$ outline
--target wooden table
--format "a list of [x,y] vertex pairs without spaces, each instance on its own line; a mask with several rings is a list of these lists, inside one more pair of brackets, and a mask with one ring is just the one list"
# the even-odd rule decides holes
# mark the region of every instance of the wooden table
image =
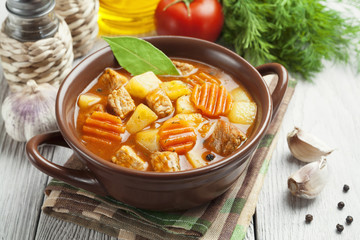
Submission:
[[[313,83],[299,81],[293,98],[286,113],[280,132],[279,140],[271,161],[268,173],[258,201],[256,212],[245,239],[274,239],[278,240],[299,239],[360,239],[360,179],[359,175],[360,165],[360,76],[356,74],[354,70],[347,66],[325,62],[325,69],[315,77]],[[0,240],[49,239],[115,239],[101,233],[47,216],[40,211],[44,199],[43,191],[50,178],[31,165],[25,154],[25,143],[13,141],[5,132],[4,121],[0,116]],[[315,200],[304,200],[292,196],[287,189],[287,178],[304,164],[293,158],[290,154],[286,141],[286,135],[295,125],[301,127],[317,136],[336,149],[328,158],[329,165],[331,172],[329,181],[322,193]],[[49,159],[61,164],[71,155],[71,151],[60,147],[45,147],[42,152]],[[0,104],[8,94],[7,84],[0,68]],[[307,213],[311,213],[315,217],[311,224],[306,224],[304,220]],[[345,228],[341,235],[336,232],[336,223],[344,224]],[[0,7],[0,23],[4,20],[7,14],[5,8]],[[345,224],[346,215],[353,215],[354,221],[350,226]],[[344,209],[338,211],[337,206],[338,201],[344,201],[345,205]],[[349,192],[343,193],[342,188],[345,183],[350,186]]]

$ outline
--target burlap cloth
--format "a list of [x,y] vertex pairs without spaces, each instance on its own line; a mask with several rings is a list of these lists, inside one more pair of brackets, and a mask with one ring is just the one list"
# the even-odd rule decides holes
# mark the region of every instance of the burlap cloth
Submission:
[[[96,230],[121,239],[217,239],[244,239],[256,206],[257,201],[268,167],[271,156],[277,142],[277,134],[288,105],[293,94],[296,82],[291,80],[277,114],[248,164],[247,168],[230,190],[205,205],[185,211],[173,212],[157,212],[138,209],[115,200],[110,197],[102,197],[54,179],[49,183],[45,190],[48,196],[44,202],[42,209],[46,214]],[[73,157],[67,161],[67,166],[78,168],[82,167],[81,163]]]

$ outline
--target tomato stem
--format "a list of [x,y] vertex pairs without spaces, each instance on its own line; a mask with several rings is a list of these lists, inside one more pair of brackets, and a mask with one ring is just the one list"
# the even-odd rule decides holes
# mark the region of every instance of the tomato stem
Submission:
[[166,6],[164,7],[163,11],[166,11],[169,7],[181,2],[183,2],[185,5],[187,9],[188,17],[192,16],[191,15],[191,13],[190,4],[195,0],[176,0],[170,3]]

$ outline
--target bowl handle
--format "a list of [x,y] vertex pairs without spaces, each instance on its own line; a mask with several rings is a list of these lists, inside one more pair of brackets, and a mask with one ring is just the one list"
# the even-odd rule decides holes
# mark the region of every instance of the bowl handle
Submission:
[[92,192],[101,195],[107,195],[104,189],[95,177],[93,173],[87,170],[78,170],[65,167],[56,164],[44,158],[38,151],[38,147],[43,144],[51,144],[60,146],[69,147],[59,131],[33,136],[26,144],[26,152],[28,157],[33,165],[43,172],[53,177],[61,180],[72,185]]
[[267,63],[256,67],[257,71],[263,76],[270,74],[275,74],[278,76],[278,80],[275,88],[271,95],[273,102],[273,112],[272,117],[273,119],[276,114],[279,106],[285,94],[286,88],[287,90],[288,80],[288,73],[284,66],[280,64],[276,63]]

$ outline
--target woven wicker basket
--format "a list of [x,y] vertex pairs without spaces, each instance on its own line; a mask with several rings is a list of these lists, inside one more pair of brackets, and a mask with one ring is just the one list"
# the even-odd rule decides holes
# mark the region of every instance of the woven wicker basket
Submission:
[[4,32],[4,23],[0,33],[0,54],[4,75],[12,91],[17,90],[25,85],[28,80],[34,80],[38,83],[48,83],[56,87],[58,87],[61,82],[71,70],[74,57],[72,45],[72,39],[70,31],[67,24],[62,18],[58,16],[59,20],[59,25],[58,30],[54,36],[50,38],[47,38],[32,42],[21,42],[7,36]]
[[73,41],[73,49],[75,58],[83,56],[89,52],[93,45],[97,36],[98,30],[97,18],[98,6],[98,2],[95,0],[57,0],[56,2],[55,11],[57,14],[63,17],[69,26],[72,35]]

